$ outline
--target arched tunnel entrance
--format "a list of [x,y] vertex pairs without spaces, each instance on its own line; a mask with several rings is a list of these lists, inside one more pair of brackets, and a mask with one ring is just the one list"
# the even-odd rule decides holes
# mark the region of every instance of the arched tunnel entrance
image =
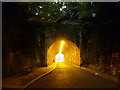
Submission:
[[80,57],[80,50],[73,42],[66,40],[59,40],[55,42],[49,47],[49,49],[47,51],[47,65],[49,65],[53,63],[53,62],[57,62],[62,61],[66,62],[70,64],[80,65],[81,64]]

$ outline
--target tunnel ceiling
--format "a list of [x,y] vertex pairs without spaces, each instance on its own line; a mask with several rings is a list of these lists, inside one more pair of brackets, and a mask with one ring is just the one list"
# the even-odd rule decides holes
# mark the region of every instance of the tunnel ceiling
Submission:
[[47,60],[48,64],[50,64],[54,61],[52,60],[56,60],[55,59],[56,54],[58,54],[60,49],[61,43],[61,41],[64,41],[64,46],[63,44],[62,52],[65,56],[65,61],[73,63],[80,64],[80,51],[78,47],[73,43],[71,41],[65,40],[60,40],[58,41],[57,41],[50,46],[47,52]]

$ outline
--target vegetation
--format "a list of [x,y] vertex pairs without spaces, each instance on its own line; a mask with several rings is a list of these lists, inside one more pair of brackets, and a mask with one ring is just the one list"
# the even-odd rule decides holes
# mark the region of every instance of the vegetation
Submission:
[[[65,32],[70,34],[71,38],[74,37],[76,38],[77,46],[80,47],[81,51],[81,58],[83,61],[83,65],[91,65],[93,64],[98,66],[102,65],[103,69],[107,70],[106,66],[113,69],[113,68],[117,68],[118,72],[120,68],[119,66],[120,62],[119,57],[120,59],[120,44],[119,37],[120,39],[119,33],[120,33],[119,29],[120,23],[120,11],[119,13],[120,7],[120,3],[111,3],[79,2],[32,2],[22,3],[16,2],[18,3],[3,3],[3,47],[3,56],[6,56],[6,51],[9,52],[15,52],[19,51],[23,54],[28,56],[29,57],[35,58],[36,57],[36,53],[40,54],[44,49],[44,44],[45,36],[44,34],[47,32],[54,32],[54,36],[55,35],[59,32],[60,25],[62,26],[61,29]],[[35,52],[38,47],[40,52]],[[71,26],[68,30],[68,25]],[[40,49],[39,47],[43,48],[43,49]],[[41,57],[40,55],[39,58]]]

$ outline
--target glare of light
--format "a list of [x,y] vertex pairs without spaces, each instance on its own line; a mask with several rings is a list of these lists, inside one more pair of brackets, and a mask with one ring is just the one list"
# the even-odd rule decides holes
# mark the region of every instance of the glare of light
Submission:
[[38,15],[38,13],[35,13],[35,15]]
[[95,17],[96,15],[96,13],[92,13],[92,16]]
[[64,41],[61,41],[62,44],[64,44]]
[[67,6],[62,6],[62,9],[65,9],[66,7]]
[[50,14],[47,15],[50,16]]
[[59,53],[55,56],[56,58],[56,62],[64,62],[64,55],[65,54]]
[[57,3],[58,3],[58,0],[54,1]]
[[91,2],[91,6],[93,3],[94,2]]
[[39,8],[44,8],[41,6],[39,6]]
[[62,53],[62,50],[65,42],[63,41],[61,41],[61,43],[59,53]]
[[95,75],[98,75],[98,73],[95,73]]
[[62,11],[62,8],[60,8],[60,11]]

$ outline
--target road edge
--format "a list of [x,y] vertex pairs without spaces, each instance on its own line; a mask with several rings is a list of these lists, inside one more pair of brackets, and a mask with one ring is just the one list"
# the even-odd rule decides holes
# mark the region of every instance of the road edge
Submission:
[[92,73],[94,73],[94,74],[99,76],[110,80],[116,83],[119,83],[120,82],[119,78],[115,77],[116,76],[109,75],[105,73],[100,72],[92,69],[83,67],[76,65],[74,65],[74,66],[86,71],[88,71]]
[[55,70],[56,66],[56,62],[54,67],[55,68],[53,68],[47,72],[39,76],[32,80],[26,85],[25,84],[24,88],[27,88],[39,79],[45,76],[50,73],[54,70]]

